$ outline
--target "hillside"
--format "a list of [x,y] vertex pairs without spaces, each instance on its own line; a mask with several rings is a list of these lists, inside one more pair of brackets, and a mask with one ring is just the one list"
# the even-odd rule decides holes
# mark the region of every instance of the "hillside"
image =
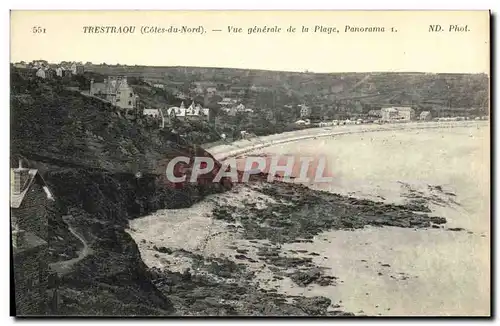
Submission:
[[[125,231],[129,219],[163,208],[189,206],[207,194],[223,190],[219,184],[193,185],[186,184],[181,189],[173,188],[162,179],[165,163],[175,155],[210,155],[201,149],[179,144],[169,138],[169,134],[156,128],[148,128],[144,121],[131,122],[123,118],[108,105],[98,100],[85,97],[78,92],[68,90],[57,81],[45,81],[37,78],[25,77],[14,72],[11,77],[11,167],[16,166],[17,159],[21,157],[28,161],[30,167],[39,169],[55,195],[56,205],[49,210],[50,263],[75,257],[75,252],[81,244],[70,233],[62,218],[69,215],[73,227],[83,234],[93,254],[79,261],[72,272],[51,280],[51,290],[57,289],[59,305],[50,307],[50,314],[61,315],[100,315],[107,314],[128,315],[132,314],[155,315],[172,313],[173,309],[168,299],[152,285],[150,275],[140,256],[135,243]],[[142,172],[142,177],[136,178],[136,172]]]
[[273,99],[264,104],[271,108],[285,104],[305,102],[314,105],[322,105],[351,106],[358,102],[367,110],[386,105],[410,105],[422,110],[438,111],[448,108],[479,108],[486,109],[488,105],[489,77],[484,74],[441,74],[419,73],[378,72],[370,73],[338,73],[322,74],[222,68],[178,67],[111,66],[107,65],[93,65],[85,69],[104,74],[135,76],[183,89],[192,82],[210,82],[218,86],[219,91],[235,87],[247,88],[244,98],[252,103],[259,102],[258,95],[249,91],[251,86],[257,87],[261,93],[266,92],[274,93]]

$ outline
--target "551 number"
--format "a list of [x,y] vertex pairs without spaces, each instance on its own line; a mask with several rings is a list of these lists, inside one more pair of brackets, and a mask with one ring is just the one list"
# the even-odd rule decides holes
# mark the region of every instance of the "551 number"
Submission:
[[42,34],[46,33],[46,29],[42,27],[38,26],[34,26],[32,29],[32,32],[35,34]]

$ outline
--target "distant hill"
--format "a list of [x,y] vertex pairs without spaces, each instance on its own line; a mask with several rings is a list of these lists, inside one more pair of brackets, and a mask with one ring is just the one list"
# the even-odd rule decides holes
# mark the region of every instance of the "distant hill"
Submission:
[[[109,75],[123,75],[139,77],[154,81],[179,85],[188,82],[212,82],[224,88],[231,87],[245,87],[249,89],[254,86],[262,90],[275,93],[274,101],[267,104],[283,105],[293,102],[308,102],[314,105],[353,105],[358,102],[368,108],[392,105],[411,105],[417,109],[438,110],[445,108],[478,108],[487,109],[489,100],[489,77],[485,74],[443,74],[382,72],[366,73],[337,73],[323,74],[222,68],[182,67],[111,66],[94,65],[87,70]],[[247,93],[245,98],[249,100],[252,95]]]

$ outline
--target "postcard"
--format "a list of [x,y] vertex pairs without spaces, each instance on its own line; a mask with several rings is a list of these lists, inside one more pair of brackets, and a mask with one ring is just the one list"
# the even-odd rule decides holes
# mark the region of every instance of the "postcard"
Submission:
[[11,12],[10,66],[10,152],[11,292],[11,315],[26,317],[45,316],[115,317],[276,316],[341,317],[491,316],[490,133],[490,11],[27,11],[15,10]]

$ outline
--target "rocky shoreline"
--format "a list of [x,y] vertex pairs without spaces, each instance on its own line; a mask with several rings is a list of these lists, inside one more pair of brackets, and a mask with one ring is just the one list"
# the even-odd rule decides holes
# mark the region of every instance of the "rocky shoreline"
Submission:
[[[328,259],[313,251],[286,249],[283,245],[297,243],[312,243],[324,232],[330,230],[345,230],[350,231],[368,226],[411,228],[416,230],[445,226],[446,219],[431,215],[428,206],[423,203],[423,198],[417,203],[410,202],[405,205],[395,205],[343,196],[310,189],[304,186],[280,182],[269,183],[254,179],[254,183],[237,185],[228,193],[211,196],[206,199],[211,205],[202,209],[208,214],[198,218],[208,220],[200,226],[213,229],[203,233],[205,242],[215,241],[208,250],[206,246],[185,249],[181,238],[173,240],[165,239],[163,247],[145,238],[145,233],[131,231],[132,237],[138,242],[140,251],[153,276],[153,283],[172,300],[177,312],[186,315],[309,315],[336,316],[355,315],[343,308],[341,302],[334,302],[328,297],[285,293],[279,289],[284,282],[297,289],[309,290],[310,286],[328,287],[340,285],[344,282],[328,270],[316,264],[315,259]],[[178,232],[188,232],[179,225],[166,223]],[[134,228],[145,228],[149,224],[136,225],[132,222]],[[191,237],[199,237],[195,233],[185,234]],[[198,214],[194,209],[186,214]],[[382,268],[391,266],[381,262]],[[163,238],[170,238],[170,234],[164,234]],[[216,228],[209,223],[219,223]],[[219,236],[223,242],[216,242]]]

